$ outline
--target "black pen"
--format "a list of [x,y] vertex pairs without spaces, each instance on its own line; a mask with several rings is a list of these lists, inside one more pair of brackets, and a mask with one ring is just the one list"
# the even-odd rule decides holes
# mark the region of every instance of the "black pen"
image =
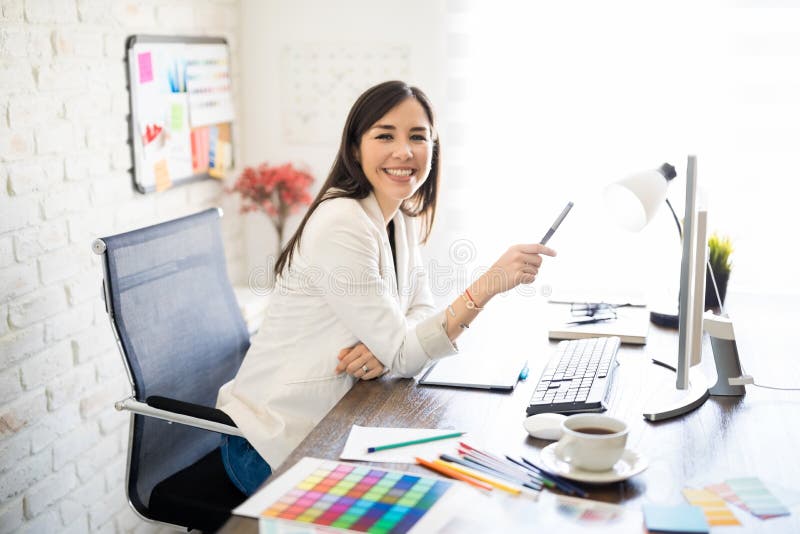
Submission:
[[616,316],[603,316],[599,317],[587,317],[575,320],[565,323],[567,325],[579,325],[592,324],[601,322],[616,319]]

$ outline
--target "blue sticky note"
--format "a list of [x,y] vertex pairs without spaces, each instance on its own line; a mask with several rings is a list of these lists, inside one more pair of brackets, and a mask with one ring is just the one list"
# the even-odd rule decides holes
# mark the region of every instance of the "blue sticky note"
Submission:
[[664,506],[652,504],[644,504],[642,507],[645,524],[650,533],[685,533],[702,534],[709,533],[709,526],[701,507],[683,504],[674,506]]

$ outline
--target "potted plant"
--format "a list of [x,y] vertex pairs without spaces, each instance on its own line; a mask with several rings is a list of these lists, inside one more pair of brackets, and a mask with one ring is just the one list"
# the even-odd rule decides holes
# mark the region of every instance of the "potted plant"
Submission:
[[709,251],[709,265],[716,281],[719,292],[719,300],[718,300],[710,274],[708,269],[706,275],[706,282],[705,309],[720,309],[725,300],[729,278],[732,268],[731,255],[733,251],[732,243],[729,237],[725,236],[721,236],[715,232],[711,236],[708,241]]

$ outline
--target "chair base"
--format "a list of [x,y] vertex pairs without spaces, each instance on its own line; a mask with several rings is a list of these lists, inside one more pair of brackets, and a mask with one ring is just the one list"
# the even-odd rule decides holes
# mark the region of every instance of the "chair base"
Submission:
[[243,502],[246,498],[231,482],[224,468],[219,449],[215,449],[197,462],[166,479],[155,486],[151,494],[149,510],[151,519],[184,526],[190,529],[196,529],[206,532],[216,531],[230,518],[231,510]]

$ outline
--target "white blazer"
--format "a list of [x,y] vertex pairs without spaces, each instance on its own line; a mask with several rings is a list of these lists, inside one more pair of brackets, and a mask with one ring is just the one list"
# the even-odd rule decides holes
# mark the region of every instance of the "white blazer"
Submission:
[[376,198],[371,194],[365,199],[336,198],[322,202],[308,220],[288,273],[278,278],[262,324],[235,378],[220,389],[217,406],[231,417],[260,454],[275,470],[354,384],[355,379],[345,373],[337,375],[335,371],[339,350],[363,342],[382,363],[397,375],[413,377],[432,360],[458,352],[444,330],[445,312],[436,313],[425,269],[421,259],[416,221],[399,212],[394,216],[397,276],[384,220]]

